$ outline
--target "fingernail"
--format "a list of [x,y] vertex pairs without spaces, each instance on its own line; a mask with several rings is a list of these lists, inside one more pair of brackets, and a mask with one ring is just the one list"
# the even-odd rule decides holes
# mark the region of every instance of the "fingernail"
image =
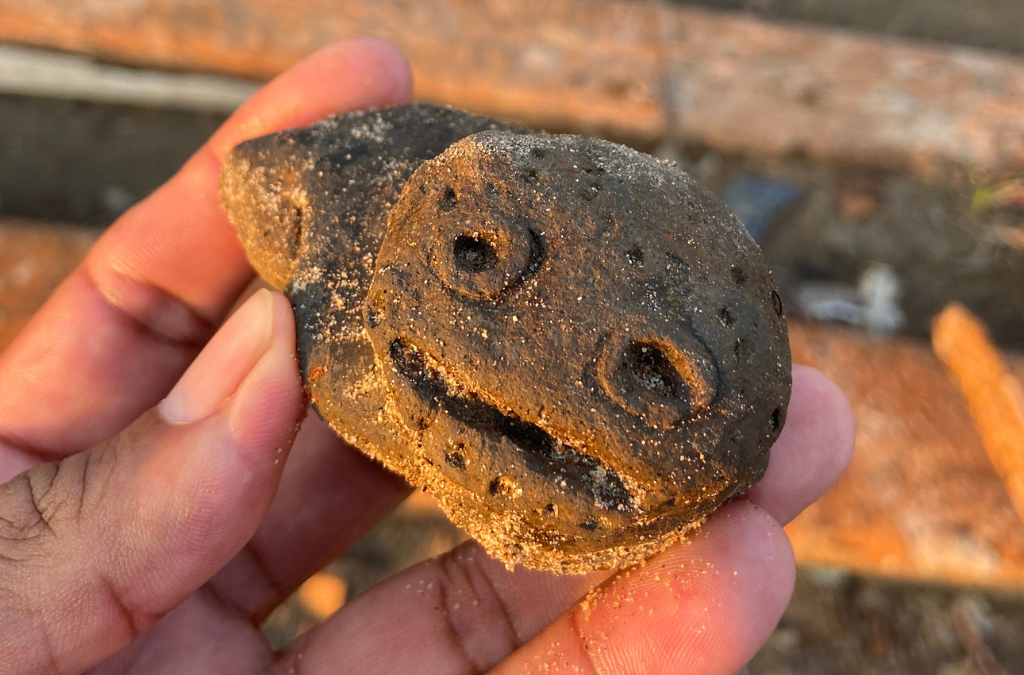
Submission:
[[242,305],[228,320],[215,335],[188,369],[166,398],[158,405],[157,409],[162,418],[171,424],[185,424],[197,421],[213,414],[236,390],[273,342],[273,296],[268,290],[261,289]]

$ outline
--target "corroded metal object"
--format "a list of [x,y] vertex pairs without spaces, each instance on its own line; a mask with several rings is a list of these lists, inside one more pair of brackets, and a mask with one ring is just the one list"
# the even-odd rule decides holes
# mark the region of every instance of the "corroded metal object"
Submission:
[[637,562],[681,536],[725,500],[743,492],[760,479],[784,421],[791,386],[789,346],[781,302],[757,246],[723,204],[678,168],[622,146],[590,138],[538,134],[450,109],[416,105],[371,112],[345,114],[310,127],[245,142],[229,156],[221,179],[223,200],[257,272],[289,296],[295,308],[302,369],[314,407],[341,437],[438,497],[447,514],[499,559],[560,572],[580,572]]

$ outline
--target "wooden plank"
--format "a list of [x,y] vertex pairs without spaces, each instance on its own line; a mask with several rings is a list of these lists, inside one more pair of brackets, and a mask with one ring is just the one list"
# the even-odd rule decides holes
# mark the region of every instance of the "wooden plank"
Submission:
[[6,219],[0,222],[0,352],[8,345],[61,282],[79,263],[98,235],[98,230],[53,224]]
[[231,113],[258,89],[260,83],[230,77],[200,74],[163,72],[99,63],[91,58],[0,44],[0,94],[80,100],[205,112]]
[[960,303],[951,303],[934,320],[932,326],[932,346],[963,398],[984,447],[1023,523],[1024,521],[1024,393],[1019,380],[1010,374],[984,323]]
[[[317,48],[339,38],[363,34],[384,36],[403,46],[413,62],[419,99],[451,104],[553,130],[569,129],[652,143],[671,135],[731,152],[805,155],[814,160],[910,169],[931,177],[976,168],[996,176],[1024,170],[1024,60],[970,49],[893,41],[808,27],[768,24],[746,17],[666,4],[610,0],[133,0],[0,0],[0,40],[64,49],[142,65],[221,72],[266,79]],[[665,101],[679,102],[671,118],[679,123],[666,124]]]
[[[925,341],[903,338],[873,336],[852,330],[793,322],[790,330],[795,361],[816,366],[835,380],[850,397],[859,426],[854,462],[837,486],[787,528],[802,564],[833,565],[867,573],[908,578],[1024,588],[1024,530],[951,381]],[[0,351],[84,254],[95,237],[95,230],[7,222],[0,225]],[[1006,360],[1016,377],[1024,376],[1024,356],[1011,355]],[[418,502],[419,510],[437,508],[425,497]]]
[[[791,332],[794,360],[816,366],[834,379],[851,400],[857,422],[856,448],[850,469],[835,487],[787,528],[799,560],[805,564],[834,565],[872,574],[947,582],[1024,587],[1024,529],[1000,480],[987,457],[967,411],[942,366],[925,341],[902,338],[883,338],[848,330],[796,324]],[[1024,358],[1014,354],[1006,359],[1015,377],[1024,376]]]

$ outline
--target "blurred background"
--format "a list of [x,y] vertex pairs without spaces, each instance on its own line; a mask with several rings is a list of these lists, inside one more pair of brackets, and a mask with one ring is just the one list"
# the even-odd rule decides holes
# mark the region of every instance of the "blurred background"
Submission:
[[[363,34],[385,36],[404,48],[413,64],[418,100],[452,105],[542,129],[607,137],[675,161],[727,201],[762,246],[789,310],[794,360],[819,367],[839,383],[853,402],[859,433],[853,465],[840,484],[788,528],[801,566],[795,599],[767,645],[746,670],[749,675],[820,674],[994,675],[1024,672],[1024,525],[1017,510],[1015,463],[1024,465],[1020,380],[1024,370],[1024,257],[1024,4],[1017,0],[275,0],[0,0],[0,349],[4,348],[107,225],[169,177],[233,110],[263,82],[334,39]],[[356,548],[315,577],[268,619],[264,630],[278,646],[320,621],[367,587],[410,564],[447,550],[464,538],[421,492],[373,530]],[[932,319],[951,302],[960,302],[976,315],[935,325]]]

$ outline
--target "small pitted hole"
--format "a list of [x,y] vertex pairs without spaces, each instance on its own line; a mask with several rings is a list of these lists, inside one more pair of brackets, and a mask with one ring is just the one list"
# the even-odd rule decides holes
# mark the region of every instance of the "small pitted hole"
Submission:
[[598,529],[598,525],[597,521],[591,519],[581,522],[579,525],[580,528],[590,532],[594,531]]
[[639,247],[635,246],[634,247],[626,251],[626,257],[629,264],[639,267],[644,265],[645,258],[644,253]]
[[738,337],[734,345],[734,353],[737,359],[741,360],[745,357],[747,350],[747,343],[745,339]]
[[497,199],[499,195],[497,187],[492,183],[488,182],[485,187],[485,191],[488,198],[493,199]]
[[462,451],[458,450],[449,451],[445,456],[445,461],[451,466],[464,471],[467,467],[466,458]]
[[731,269],[731,275],[734,282],[737,286],[742,286],[746,283],[747,279],[747,273],[741,268],[737,266],[733,266]]
[[544,508],[544,513],[549,516],[557,516],[558,512],[558,506],[552,503],[548,503]]
[[773,433],[777,431],[781,424],[781,408],[776,408],[772,413],[770,417],[769,424],[769,431]]
[[596,183],[587,188],[584,193],[584,197],[587,201],[591,201],[595,199],[599,194],[601,190],[601,185]]
[[724,326],[729,327],[733,325],[735,320],[733,316],[732,312],[729,307],[722,307],[720,311],[719,317],[721,322]]
[[531,169],[522,176],[523,180],[528,184],[532,185],[536,185],[539,181],[537,173],[535,170]]
[[514,479],[506,475],[500,475],[491,482],[489,489],[491,495],[498,496],[517,496],[522,494],[522,489],[518,485]]
[[[304,212],[301,206],[293,204],[287,212],[286,217],[281,219],[283,224],[290,228],[290,233],[291,237],[287,243],[289,257],[295,257],[301,243],[303,227],[303,218]],[[264,236],[270,236],[270,230],[264,232]]]
[[480,273],[494,268],[497,264],[497,253],[493,245],[484,238],[470,235],[460,235],[455,240],[453,247],[453,253],[456,266],[462,271],[470,273]]
[[445,186],[443,195],[438,203],[439,207],[442,211],[449,211],[453,209],[457,202],[457,196],[453,189],[449,186]]
[[655,344],[640,342],[634,342],[627,348],[626,359],[630,374],[642,388],[662,396],[674,398],[678,395],[683,383],[682,379],[679,373],[662,351]]
[[777,315],[781,317],[784,312],[783,304],[781,298],[776,291],[772,291],[771,294],[773,306]]
[[386,291],[381,290],[371,295],[367,303],[367,312],[366,314],[368,327],[372,329],[380,325],[386,304]]
[[541,148],[535,146],[532,150],[532,156],[537,159],[544,159],[546,155],[545,151]]
[[301,233],[301,229],[303,216],[303,208],[298,205],[292,205],[290,216],[290,221],[293,227],[293,232],[297,235]]

